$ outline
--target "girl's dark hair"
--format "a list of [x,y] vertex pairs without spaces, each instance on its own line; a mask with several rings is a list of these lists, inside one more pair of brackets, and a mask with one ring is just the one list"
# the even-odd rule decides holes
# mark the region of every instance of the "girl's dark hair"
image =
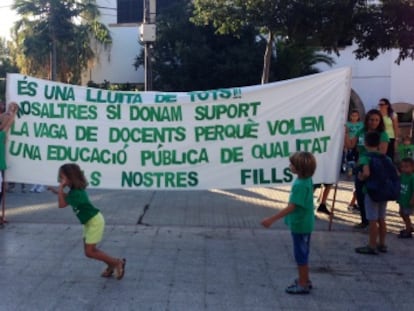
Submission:
[[378,101],[386,103],[387,109],[387,113],[389,117],[392,117],[394,112],[394,111],[389,100],[386,98],[382,98]]
[[296,152],[290,156],[289,161],[290,159],[290,162],[295,168],[298,174],[299,179],[300,178],[307,178],[313,176],[314,173],[316,169],[316,160],[312,153],[303,151],[301,152]]
[[77,164],[73,163],[69,163],[62,165],[59,170],[59,172],[65,175],[68,179],[71,184],[70,187],[72,189],[84,189],[87,187],[88,183],[85,176],[83,172]]
[[376,130],[379,132],[384,132],[385,130],[385,126],[382,115],[380,111],[376,109],[372,109],[368,111],[365,117],[364,124],[364,128],[366,132],[368,129],[368,121],[371,116],[376,115],[379,117],[380,121],[380,122]]

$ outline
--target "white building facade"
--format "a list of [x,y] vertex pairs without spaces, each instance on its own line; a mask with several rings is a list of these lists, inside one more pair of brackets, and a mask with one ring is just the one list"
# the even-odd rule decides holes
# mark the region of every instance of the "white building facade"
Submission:
[[89,71],[82,74],[82,84],[84,85],[91,81],[98,83],[102,83],[106,80],[112,83],[119,83],[144,84],[144,69],[141,67],[136,71],[133,65],[136,57],[140,52],[142,48],[139,41],[139,27],[143,12],[143,0],[96,0],[97,4],[101,13],[101,22],[105,24],[110,31],[112,39],[112,45],[108,50],[98,49],[99,56]]
[[398,51],[394,50],[383,53],[373,61],[365,59],[357,60],[352,52],[357,48],[353,46],[340,51],[340,56],[330,55],[334,57],[336,63],[332,68],[322,64],[319,68],[323,71],[344,66],[351,67],[352,71],[352,88],[360,97],[366,109],[377,108],[379,98],[388,98],[391,103],[401,102],[414,104],[414,61],[410,59],[402,60],[399,65],[395,62],[398,56]]

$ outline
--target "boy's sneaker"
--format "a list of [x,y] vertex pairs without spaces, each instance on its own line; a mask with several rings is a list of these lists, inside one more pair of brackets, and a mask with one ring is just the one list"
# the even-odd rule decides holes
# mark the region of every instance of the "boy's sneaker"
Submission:
[[377,249],[379,252],[386,253],[388,252],[388,249],[386,245],[377,245]]
[[[313,287],[312,281],[310,280],[308,280],[307,285],[307,286],[310,291]],[[294,282],[295,285],[299,285],[299,282],[298,284],[299,280],[297,279],[295,279]]]
[[330,215],[331,214],[329,210],[327,209],[326,205],[327,204],[321,203],[318,208],[317,211],[318,212],[323,213],[327,215]]
[[364,229],[368,227],[369,225],[369,223],[367,223],[361,222],[361,223],[354,225],[354,227],[352,228],[359,229]]
[[411,230],[410,232],[405,231],[407,230],[404,230],[400,231],[400,232],[398,236],[398,238],[404,239],[407,238],[412,238],[412,234]]
[[361,247],[355,248],[355,252],[361,254],[374,255],[378,255],[378,253],[377,249],[373,248],[372,248],[369,246],[365,246]]
[[307,287],[303,287],[298,284],[294,284],[289,286],[285,289],[286,293],[291,294],[300,294],[298,295],[305,294],[309,294],[310,292],[309,288],[306,286]]
[[355,205],[349,205],[347,209],[348,209],[348,211],[357,213],[358,211],[359,213],[360,209],[358,205],[354,204]]

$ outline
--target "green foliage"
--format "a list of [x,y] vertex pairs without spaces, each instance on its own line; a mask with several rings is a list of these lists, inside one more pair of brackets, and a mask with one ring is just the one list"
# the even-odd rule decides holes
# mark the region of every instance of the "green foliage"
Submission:
[[[153,81],[154,89],[166,91],[181,91],[200,90],[224,87],[229,87],[258,84],[261,68],[262,52],[264,48],[264,42],[258,39],[256,31],[250,27],[245,27],[239,37],[230,35],[216,36],[213,26],[197,26],[189,21],[192,10],[191,1],[183,0],[177,2],[157,18],[157,38],[153,52]],[[143,52],[137,57],[135,65],[137,67],[144,64],[144,56]]]
[[371,60],[375,59],[380,53],[390,49],[395,48],[399,50],[399,54],[396,60],[397,63],[404,59],[409,58],[414,59],[414,1],[410,0],[404,0],[400,1],[392,0],[385,0],[378,4],[360,8],[355,18],[355,41],[359,47],[355,51],[357,58],[367,58]]
[[19,71],[18,70],[12,59],[9,46],[8,46],[5,38],[0,38],[0,101],[4,101],[5,99],[5,92],[6,80],[7,73],[16,73]]
[[308,46],[301,46],[301,45],[278,42],[276,45],[276,56],[272,62],[270,80],[281,80],[294,78],[319,72],[315,65],[320,63],[324,63],[331,67],[334,63],[334,60],[328,55],[318,52],[315,48]]
[[374,2],[369,2],[365,0],[321,0],[309,1],[291,0],[194,0],[194,9],[192,21],[199,25],[213,25],[217,33],[226,34],[232,33],[239,34],[246,25],[254,27],[267,36],[268,45],[265,53],[262,82],[267,82],[271,59],[270,55],[274,50],[275,46],[273,41],[281,41],[289,45],[302,46],[308,46],[322,50],[339,54],[339,48],[345,45],[349,45],[354,41],[357,45],[355,52],[357,58],[366,58],[373,60],[382,52],[394,48],[399,49],[398,63],[403,59],[409,58],[414,59],[414,0],[386,0]]
[[[43,78],[50,78],[51,67],[57,69],[57,80],[69,83],[80,83],[82,71],[86,69],[91,62],[97,55],[94,50],[95,45],[109,46],[111,42],[109,31],[104,25],[98,22],[99,12],[95,0],[14,0],[13,8],[21,18],[15,25],[14,29],[15,57],[21,72]],[[56,58],[50,56],[55,54]]]

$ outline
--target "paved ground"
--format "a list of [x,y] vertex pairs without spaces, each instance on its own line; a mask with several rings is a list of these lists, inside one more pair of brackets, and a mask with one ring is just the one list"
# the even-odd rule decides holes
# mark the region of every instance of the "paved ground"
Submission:
[[203,191],[114,191],[90,190],[91,198],[105,215],[107,227],[102,249],[116,256],[127,258],[126,275],[122,281],[98,277],[103,265],[82,256],[81,228],[70,208],[58,210],[55,196],[49,193],[6,193],[6,219],[10,222],[0,228],[0,310],[158,310],[162,311],[235,310],[413,310],[414,306],[414,241],[397,239],[395,233],[402,227],[395,203],[390,203],[388,210],[389,233],[388,237],[389,253],[376,256],[355,255],[353,247],[365,244],[367,239],[366,232],[354,231],[351,226],[358,221],[357,215],[348,212],[346,207],[351,195],[352,185],[348,182],[340,182],[332,230],[328,232],[328,216],[317,215],[316,230],[312,237],[310,265],[314,288],[309,296],[291,296],[284,293],[284,289],[296,276],[290,234],[281,221],[268,231],[260,227],[260,220],[285,206],[289,188],[269,188]]

